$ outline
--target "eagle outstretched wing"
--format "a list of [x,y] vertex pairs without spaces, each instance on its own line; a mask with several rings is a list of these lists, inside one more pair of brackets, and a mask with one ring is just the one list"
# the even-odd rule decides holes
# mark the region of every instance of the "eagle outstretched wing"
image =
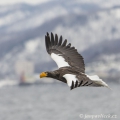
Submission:
[[76,47],[71,47],[71,46],[70,42],[68,45],[67,42],[66,38],[63,42],[62,37],[61,35],[58,41],[58,36],[59,35],[55,34],[55,38],[52,32],[51,34],[51,38],[49,35],[49,33],[47,33],[47,35],[45,37],[46,51],[47,49],[48,54],[50,54],[52,58],[56,63],[58,66],[58,68],[69,66],[74,68],[83,73],[85,73],[85,66],[83,58],[77,51],[78,50],[74,48]]

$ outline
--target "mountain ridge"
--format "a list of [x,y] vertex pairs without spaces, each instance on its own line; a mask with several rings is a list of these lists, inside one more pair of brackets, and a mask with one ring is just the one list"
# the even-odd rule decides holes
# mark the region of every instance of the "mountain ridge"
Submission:
[[[43,70],[48,69],[52,69],[58,66],[52,61],[52,60],[47,54],[45,48],[44,41],[44,37],[46,32],[50,32],[57,33],[59,37],[61,34],[64,39],[68,39],[68,42],[72,43],[72,47],[74,45],[83,56],[88,70],[87,72],[102,72],[96,70],[96,67],[101,70],[102,66],[104,68],[105,64],[110,64],[110,68],[103,69],[103,72],[109,73],[115,69],[117,75],[120,70],[117,67],[117,65],[112,65],[112,63],[115,63],[117,58],[117,63],[120,64],[118,55],[119,57],[120,50],[119,48],[120,38],[119,34],[120,30],[119,26],[120,24],[119,17],[120,6],[113,6],[110,8],[102,8],[98,5],[96,5],[94,10],[90,8],[88,10],[86,7],[91,4],[84,4],[85,11],[80,6],[81,4],[72,2],[70,6],[66,1],[66,5],[64,5],[56,3],[56,5],[59,5],[59,8],[56,7],[48,3],[44,4],[41,8],[39,5],[33,6],[29,9],[30,5],[27,9],[23,3],[23,8],[25,7],[26,10],[23,9],[22,12],[16,7],[17,9],[15,14],[10,12],[7,17],[9,18],[9,14],[13,16],[10,19],[10,23],[5,25],[6,17],[5,18],[6,13],[0,13],[0,62],[0,67],[4,70],[0,72],[1,77],[3,78],[6,76],[10,77],[15,75],[15,71],[14,66],[17,60],[25,60],[32,61],[35,66],[35,73],[38,73]],[[13,19],[16,17],[16,13],[19,13],[17,19]],[[56,12],[53,13],[53,11],[57,11],[59,9],[60,13]],[[80,7],[76,10],[76,3],[78,7]],[[70,9],[66,11],[66,6]],[[107,57],[111,57],[109,62]],[[48,5],[49,6],[46,10],[45,7]],[[34,48],[31,47],[31,43],[32,44]],[[72,10],[70,8],[72,5]],[[16,12],[17,10],[20,12]]]

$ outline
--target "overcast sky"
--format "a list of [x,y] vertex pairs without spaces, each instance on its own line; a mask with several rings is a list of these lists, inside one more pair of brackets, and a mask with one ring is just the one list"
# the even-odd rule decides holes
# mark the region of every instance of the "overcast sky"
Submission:
[[21,3],[22,2],[32,4],[45,3],[43,2],[52,1],[50,0],[0,0],[0,5],[5,5],[10,4]]

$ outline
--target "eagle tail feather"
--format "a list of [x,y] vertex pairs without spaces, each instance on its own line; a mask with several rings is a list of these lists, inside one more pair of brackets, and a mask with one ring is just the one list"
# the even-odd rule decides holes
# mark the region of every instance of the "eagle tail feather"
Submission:
[[88,78],[98,85],[106,87],[110,89],[112,89],[101,79],[100,79],[98,75],[89,76],[87,75]]

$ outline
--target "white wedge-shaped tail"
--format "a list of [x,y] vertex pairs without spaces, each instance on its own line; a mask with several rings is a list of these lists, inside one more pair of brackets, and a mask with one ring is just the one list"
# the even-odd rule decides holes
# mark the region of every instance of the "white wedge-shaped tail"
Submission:
[[103,80],[98,77],[100,76],[95,75],[91,76],[87,75],[88,78],[93,81],[99,85],[106,87],[110,89],[111,89]]

